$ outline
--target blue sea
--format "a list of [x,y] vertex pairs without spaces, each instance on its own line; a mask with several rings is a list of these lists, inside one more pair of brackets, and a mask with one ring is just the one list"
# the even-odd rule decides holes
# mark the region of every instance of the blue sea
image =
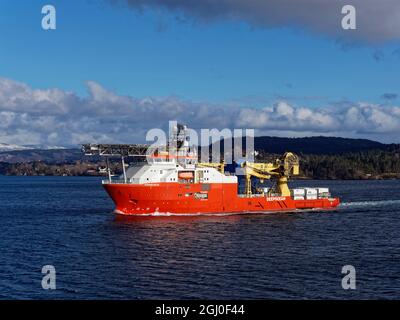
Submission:
[[[113,204],[101,186],[101,179],[94,177],[8,177],[0,176],[0,299],[400,299],[400,181],[293,181],[292,186],[326,186],[344,202],[337,210],[288,213],[261,213],[226,216],[169,217],[118,219],[112,214]],[[356,290],[344,290],[341,286],[343,265],[353,265],[356,271]],[[56,271],[56,290],[43,290],[41,283],[43,275],[41,271],[44,265],[53,265]]]

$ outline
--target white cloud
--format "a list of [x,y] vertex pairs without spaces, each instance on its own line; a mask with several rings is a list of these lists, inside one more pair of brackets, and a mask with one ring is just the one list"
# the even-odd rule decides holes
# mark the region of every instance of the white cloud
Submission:
[[186,123],[193,128],[255,128],[257,134],[288,136],[321,135],[337,135],[349,137],[367,137],[382,141],[398,142],[397,136],[400,131],[400,107],[396,106],[392,107],[366,103],[347,103],[317,108],[293,105],[285,101],[279,101],[272,105],[263,108],[230,106],[191,102],[175,97],[156,98],[152,97],[140,98],[129,96],[122,96],[110,91],[93,81],[88,82],[88,97],[80,97],[73,93],[57,89],[34,89],[25,84],[5,78],[0,78],[0,143],[31,144],[72,145],[90,142],[120,143],[143,142],[146,132],[152,128],[167,128],[169,120],[176,120]]

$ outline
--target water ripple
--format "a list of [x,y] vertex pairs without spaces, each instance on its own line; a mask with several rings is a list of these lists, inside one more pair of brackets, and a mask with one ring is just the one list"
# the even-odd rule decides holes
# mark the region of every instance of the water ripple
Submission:
[[[329,186],[333,194],[341,196],[343,203],[338,209],[329,211],[313,210],[303,212],[209,216],[205,215],[180,217],[172,216],[125,218],[116,217],[112,214],[113,204],[102,189],[98,178],[68,177],[0,177],[0,201],[2,258],[0,268],[0,299],[247,299],[251,298],[298,299],[364,299],[373,298],[396,299],[400,290],[399,269],[400,255],[399,216],[400,181],[293,181],[296,186]],[[41,267],[46,264],[55,265],[57,272],[57,291],[46,291],[41,288]],[[355,265],[357,272],[357,291],[346,291],[341,288],[341,267],[347,264]]]

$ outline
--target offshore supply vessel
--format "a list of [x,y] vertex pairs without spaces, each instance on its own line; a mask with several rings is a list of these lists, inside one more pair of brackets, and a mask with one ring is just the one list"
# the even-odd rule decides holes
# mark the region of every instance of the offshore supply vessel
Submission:
[[[295,154],[288,152],[271,163],[242,161],[239,167],[245,179],[244,193],[238,194],[239,187],[238,176],[224,171],[225,165],[224,161],[216,163],[199,162],[195,148],[189,146],[186,133],[187,127],[178,124],[174,129],[169,141],[165,147],[151,150],[149,145],[124,145],[90,144],[83,145],[83,150],[86,155],[98,155],[107,157],[107,167],[103,170],[108,172],[108,179],[102,181],[103,186],[115,204],[115,213],[126,215],[184,215],[207,214],[224,214],[254,212],[291,211],[301,209],[321,209],[334,208],[340,203],[339,198],[331,197],[328,188],[306,188],[288,189],[288,177],[299,174],[299,159]],[[121,156],[123,174],[116,179],[112,177],[108,157]],[[253,188],[252,183],[252,177],[257,178],[262,184],[267,178],[273,181],[272,187],[268,188],[263,187]],[[146,157],[147,161],[126,165],[125,157]]]

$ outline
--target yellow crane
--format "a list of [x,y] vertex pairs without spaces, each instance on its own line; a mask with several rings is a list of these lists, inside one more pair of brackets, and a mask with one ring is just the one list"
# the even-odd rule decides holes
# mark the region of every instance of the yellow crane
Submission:
[[283,156],[277,159],[271,163],[255,163],[246,161],[240,165],[244,170],[246,180],[245,189],[245,194],[250,197],[252,193],[251,181],[251,177],[255,177],[259,178],[261,183],[263,183],[263,180],[272,178],[276,179],[276,183],[272,191],[277,194],[281,196],[290,196],[290,191],[287,183],[290,176],[299,174],[299,161],[298,156],[290,152],[286,152]]
[[201,162],[197,163],[197,166],[201,167],[205,167],[216,168],[223,174],[224,174],[225,161],[223,160],[219,163],[211,163]]

